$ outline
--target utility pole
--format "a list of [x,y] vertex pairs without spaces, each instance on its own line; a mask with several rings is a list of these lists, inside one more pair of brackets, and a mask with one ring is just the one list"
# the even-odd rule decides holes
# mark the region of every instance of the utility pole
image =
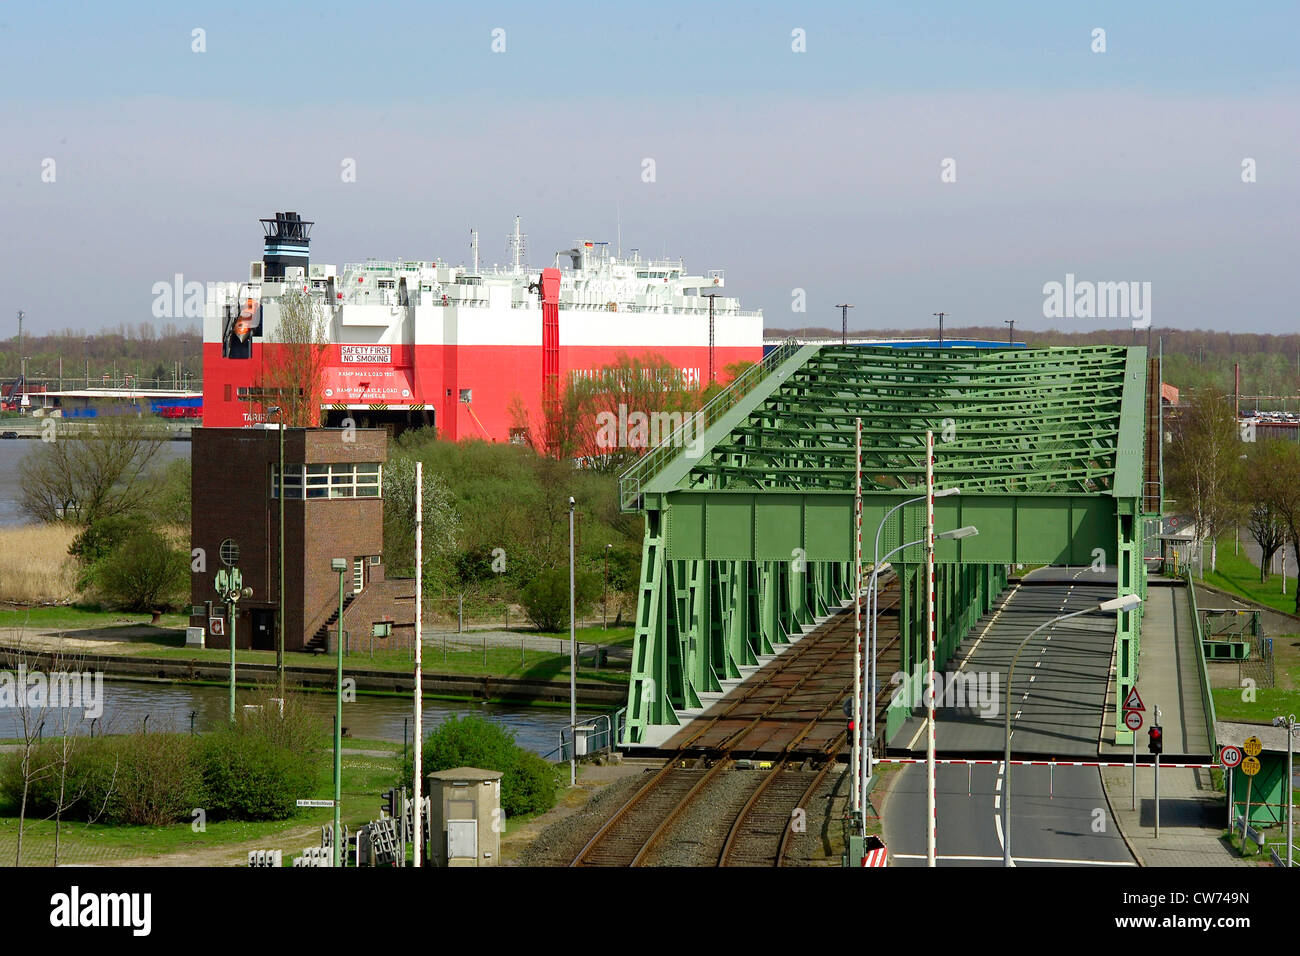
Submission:
[[842,344],[847,345],[848,322],[847,317],[847,310],[855,306],[852,304],[839,304],[835,306],[841,310],[842,314]]
[[576,642],[575,597],[575,560],[574,527],[575,499],[571,496],[569,500],[569,581],[570,615],[570,786],[576,786],[576,675],[577,665]]
[[20,414],[26,414],[23,411],[22,398],[26,393],[25,366],[25,360],[23,341],[23,320],[26,313],[22,310],[18,310],[17,314],[18,322],[19,351],[20,361],[20,394],[16,399],[16,404],[20,411]]
[[943,336],[943,320],[946,314],[945,312],[938,312],[932,314],[938,317],[939,323],[939,346],[942,348],[944,339]]
[[1008,333],[1008,344],[1010,345],[1014,344],[1014,330],[1015,320],[1003,320],[1004,324],[1008,325],[1009,330]]

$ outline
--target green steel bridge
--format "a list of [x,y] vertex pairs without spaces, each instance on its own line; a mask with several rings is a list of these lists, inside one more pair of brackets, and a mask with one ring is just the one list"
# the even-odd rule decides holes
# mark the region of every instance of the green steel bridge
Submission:
[[[701,707],[701,693],[716,692],[811,623],[853,599],[856,418],[862,419],[863,565],[870,564],[876,530],[889,509],[924,492],[926,430],[934,431],[936,488],[960,488],[960,494],[935,500],[936,530],[975,525],[978,536],[936,543],[936,664],[941,668],[1006,585],[1010,565],[1104,565],[1115,570],[1117,594],[1147,594],[1142,551],[1143,518],[1160,513],[1158,373],[1149,374],[1146,348],[1105,346],[1049,349],[863,347],[789,342],[774,350],[619,478],[621,506],[646,516],[625,744],[643,744],[649,727],[679,724],[678,711]],[[891,561],[900,582],[901,667],[919,678],[926,659],[923,550],[913,546]],[[1131,742],[1118,706],[1137,677],[1141,607],[1116,616],[1116,742]],[[898,509],[882,528],[882,554],[923,537],[924,505]],[[887,737],[908,715],[901,708],[886,715]]]

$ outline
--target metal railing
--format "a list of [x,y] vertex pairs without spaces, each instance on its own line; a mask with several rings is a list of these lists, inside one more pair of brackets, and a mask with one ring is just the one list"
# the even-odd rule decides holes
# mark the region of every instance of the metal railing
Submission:
[[642,487],[663,469],[687,444],[687,440],[698,441],[706,430],[735,405],[778,366],[795,354],[801,346],[793,339],[788,339],[758,362],[749,367],[726,388],[685,421],[619,476],[619,498],[621,511],[632,512],[639,510]]
[[1207,740],[1211,754],[1218,755],[1216,733],[1216,717],[1204,644],[1204,631],[1201,615],[1197,606],[1194,581],[1189,567],[1185,574],[1185,578],[1194,630],[1193,640],[1200,677],[1199,681],[1203,708],[1207,725]]

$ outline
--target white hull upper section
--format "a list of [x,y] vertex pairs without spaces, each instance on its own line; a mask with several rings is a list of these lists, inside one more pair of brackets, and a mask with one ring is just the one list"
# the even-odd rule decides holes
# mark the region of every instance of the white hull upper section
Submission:
[[[537,281],[541,270],[520,268],[472,273],[466,267],[419,261],[369,262],[338,267],[318,264],[286,271],[286,280],[232,284],[209,295],[204,322],[204,341],[221,343],[228,332],[229,305],[237,312],[250,299],[261,305],[261,341],[279,341],[280,297],[287,292],[306,291],[317,305],[327,342],[346,344],[492,346],[535,346],[541,343],[542,318],[539,297],[528,285]],[[623,260],[610,256],[604,243],[581,243],[562,255],[559,334],[561,347],[602,347],[707,346],[709,342],[709,293],[714,293],[715,343],[718,347],[753,347],[762,345],[762,312],[741,311],[737,299],[721,295],[723,274],[687,275],[680,260],[659,261]]]

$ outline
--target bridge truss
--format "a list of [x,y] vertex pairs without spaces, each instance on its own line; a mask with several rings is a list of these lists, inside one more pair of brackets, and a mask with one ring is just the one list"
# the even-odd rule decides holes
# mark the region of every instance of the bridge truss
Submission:
[[[855,421],[863,422],[863,564],[871,562],[875,533],[887,511],[924,490],[925,431],[934,431],[936,488],[960,487],[960,494],[935,500],[936,530],[975,525],[978,536],[936,543],[937,665],[942,668],[971,627],[993,604],[1014,565],[1095,565],[1116,569],[1117,595],[1146,592],[1142,544],[1144,449],[1147,442],[1148,376],[1145,348],[1106,346],[1039,349],[899,348],[787,343],[768,355],[619,479],[623,509],[643,511],[646,521],[625,743],[642,743],[650,726],[678,724],[678,711],[701,706],[700,693],[716,691],[814,620],[853,599]],[[892,563],[900,578],[901,668],[918,678],[926,655],[922,548],[906,548]],[[1116,617],[1117,743],[1131,740],[1117,706],[1137,677],[1141,608]],[[882,554],[923,536],[924,506],[901,507],[882,527]],[[907,716],[901,709],[887,715],[887,735]]]

